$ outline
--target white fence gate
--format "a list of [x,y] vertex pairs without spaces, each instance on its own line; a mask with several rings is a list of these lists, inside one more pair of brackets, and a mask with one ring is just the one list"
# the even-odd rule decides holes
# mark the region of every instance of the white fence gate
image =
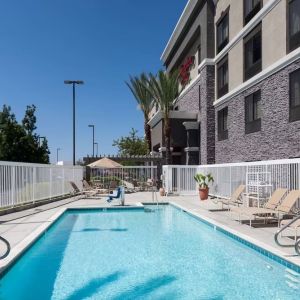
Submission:
[[279,160],[223,164],[192,166],[175,166],[173,165],[163,166],[163,185],[168,193],[181,194],[197,194],[197,186],[193,177],[197,173],[212,174],[215,182],[210,187],[210,194],[213,195],[223,197],[229,197],[240,184],[245,184],[248,191],[256,184],[259,186],[270,186],[270,192],[273,192],[277,188],[286,188],[289,190],[300,188],[300,159],[295,159]]
[[73,190],[69,182],[72,181],[77,185],[80,190],[82,189],[83,167],[77,166],[60,166],[40,164],[16,163],[12,162],[0,162],[0,207],[7,207],[49,199],[69,194]]

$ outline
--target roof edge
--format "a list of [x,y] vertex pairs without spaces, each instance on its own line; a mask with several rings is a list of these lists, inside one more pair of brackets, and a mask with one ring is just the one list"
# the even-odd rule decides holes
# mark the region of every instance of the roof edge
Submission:
[[167,58],[175,44],[176,41],[181,33],[191,14],[198,1],[199,0],[189,0],[186,5],[174,29],[160,58],[164,63],[167,59]]

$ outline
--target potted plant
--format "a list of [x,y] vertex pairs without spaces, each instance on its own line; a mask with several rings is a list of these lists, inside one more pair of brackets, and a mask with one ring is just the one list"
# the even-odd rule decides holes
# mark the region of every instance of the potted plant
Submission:
[[210,182],[214,182],[213,176],[210,173],[206,175],[199,173],[195,175],[194,178],[197,183],[199,187],[199,195],[201,200],[205,200],[208,199],[209,189],[209,187],[208,186]]

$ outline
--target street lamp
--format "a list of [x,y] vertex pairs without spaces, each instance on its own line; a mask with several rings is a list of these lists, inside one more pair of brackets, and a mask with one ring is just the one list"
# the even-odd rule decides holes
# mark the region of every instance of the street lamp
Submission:
[[94,137],[95,125],[89,125],[87,126],[93,129],[93,136],[92,143],[93,151],[92,152],[94,158],[94,146],[95,142],[94,141]]
[[96,157],[98,157],[98,142],[94,142],[94,145],[96,145]]
[[84,82],[80,80],[74,81],[70,80],[66,80],[65,79],[64,84],[72,84],[73,86],[73,164],[75,167],[75,159],[76,161],[75,154],[75,85],[78,84],[84,84]]
[[57,154],[56,152],[57,155],[56,156],[57,164],[59,160],[58,161],[59,155],[59,151],[63,149],[60,148],[55,149],[57,150]]

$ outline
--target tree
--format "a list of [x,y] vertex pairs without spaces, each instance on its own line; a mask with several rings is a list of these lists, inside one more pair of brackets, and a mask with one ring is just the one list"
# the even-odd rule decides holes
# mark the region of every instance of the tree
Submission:
[[4,105],[2,111],[0,111],[0,160],[9,161],[40,163],[49,163],[49,152],[47,139],[44,139],[40,146],[39,137],[35,132],[36,128],[36,118],[35,113],[36,109],[35,105],[27,106],[24,117],[21,124],[18,123],[9,106]]
[[171,164],[171,153],[170,149],[171,139],[171,130],[169,114],[173,107],[173,102],[178,96],[180,92],[179,89],[179,80],[178,71],[170,73],[165,72],[161,69],[156,76],[150,73],[148,83],[148,89],[163,115],[164,125],[163,129],[164,134],[166,150],[166,164]]
[[131,156],[136,155],[146,155],[147,153],[147,143],[144,138],[138,137],[137,135],[138,131],[133,128],[132,128],[129,134],[129,136],[122,137],[118,139],[113,141],[113,146],[116,146],[118,149],[118,154],[122,156],[127,156],[127,155]]
[[131,77],[130,75],[130,83],[126,82],[127,85],[131,91],[135,98],[139,106],[143,113],[144,117],[144,125],[145,137],[148,147],[148,152],[151,152],[152,148],[151,143],[151,129],[149,123],[148,125],[149,120],[149,116],[152,108],[153,108],[153,98],[150,92],[149,91],[149,81],[147,76],[145,73],[141,73],[140,77]]

